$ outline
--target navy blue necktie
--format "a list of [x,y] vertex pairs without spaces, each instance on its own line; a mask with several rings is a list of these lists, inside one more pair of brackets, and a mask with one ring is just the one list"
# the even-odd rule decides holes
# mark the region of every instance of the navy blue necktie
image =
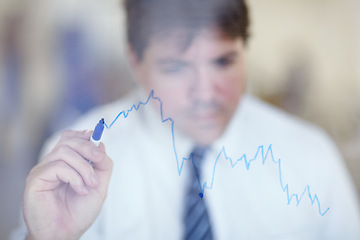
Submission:
[[199,183],[200,175],[201,164],[205,154],[207,148],[203,147],[196,147],[192,153],[192,161],[194,168],[193,174],[191,174],[191,179],[189,188],[188,193],[185,199],[186,206],[185,209],[185,234],[184,240],[200,240],[204,239],[208,240],[212,240],[213,238],[209,217],[204,200],[202,198],[202,193],[200,193],[200,187]]

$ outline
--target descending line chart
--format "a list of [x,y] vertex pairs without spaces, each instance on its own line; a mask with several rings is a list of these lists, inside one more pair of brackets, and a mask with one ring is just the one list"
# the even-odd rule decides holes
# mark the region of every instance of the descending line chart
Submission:
[[[289,185],[284,183],[282,176],[281,159],[276,160],[273,155],[272,144],[267,149],[263,146],[259,146],[253,158],[248,158],[246,154],[243,154],[241,157],[234,160],[227,155],[225,146],[223,146],[216,159],[214,164],[211,181],[209,184],[205,181],[202,183],[198,176],[198,180],[200,191],[199,195],[202,199],[206,190],[204,189],[212,190],[215,177],[216,167],[218,162],[221,157],[230,162],[231,168],[233,168],[240,162],[244,162],[245,168],[249,171],[252,162],[259,158],[261,159],[263,165],[265,164],[266,160],[270,161],[277,166],[279,175],[279,183],[282,191],[286,194],[288,206],[293,200],[296,202],[296,206],[298,206],[304,197],[307,195],[312,205],[318,206],[318,211],[321,216],[324,216],[330,209],[329,207],[325,210],[321,210],[321,206],[320,201],[317,195],[310,192],[310,187],[308,184],[300,194],[290,193]],[[145,106],[152,100],[157,101],[160,105],[160,111],[161,119],[162,123],[169,122],[171,123],[172,142],[175,158],[177,165],[177,170],[180,177],[185,161],[190,161],[194,164],[192,160],[192,154],[186,158],[182,158],[180,162],[176,148],[175,140],[174,127],[175,121],[170,117],[164,119],[163,112],[163,104],[162,100],[154,95],[154,90],[152,90],[146,100],[133,105],[130,109],[121,111],[109,125],[105,122],[105,127],[110,130],[113,124],[122,116],[125,120],[132,111],[138,111],[141,106]]]

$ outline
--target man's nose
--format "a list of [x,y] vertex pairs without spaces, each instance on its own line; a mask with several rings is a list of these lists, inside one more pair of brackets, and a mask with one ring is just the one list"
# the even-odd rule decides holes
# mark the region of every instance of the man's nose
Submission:
[[216,95],[216,85],[214,77],[208,69],[204,68],[202,69],[198,69],[198,71],[196,71],[195,78],[193,84],[193,89],[192,93],[195,100],[203,102],[208,102],[213,100]]

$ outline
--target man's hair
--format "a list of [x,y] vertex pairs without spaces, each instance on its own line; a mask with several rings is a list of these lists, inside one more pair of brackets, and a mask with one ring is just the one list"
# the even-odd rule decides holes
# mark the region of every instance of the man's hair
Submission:
[[187,37],[187,43],[188,45],[198,31],[205,28],[214,27],[227,37],[234,39],[240,37],[246,43],[248,36],[248,27],[249,23],[248,12],[245,0],[124,0],[124,5],[127,19],[127,39],[130,46],[140,60],[146,48],[153,37],[162,34],[165,36],[174,33],[178,30],[185,30]]

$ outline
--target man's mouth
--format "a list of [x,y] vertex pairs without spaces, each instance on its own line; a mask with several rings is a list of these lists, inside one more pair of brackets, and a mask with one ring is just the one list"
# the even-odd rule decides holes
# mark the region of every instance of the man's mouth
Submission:
[[216,119],[217,115],[218,114],[212,113],[204,113],[200,114],[195,114],[191,117],[195,120],[204,121],[211,121]]

